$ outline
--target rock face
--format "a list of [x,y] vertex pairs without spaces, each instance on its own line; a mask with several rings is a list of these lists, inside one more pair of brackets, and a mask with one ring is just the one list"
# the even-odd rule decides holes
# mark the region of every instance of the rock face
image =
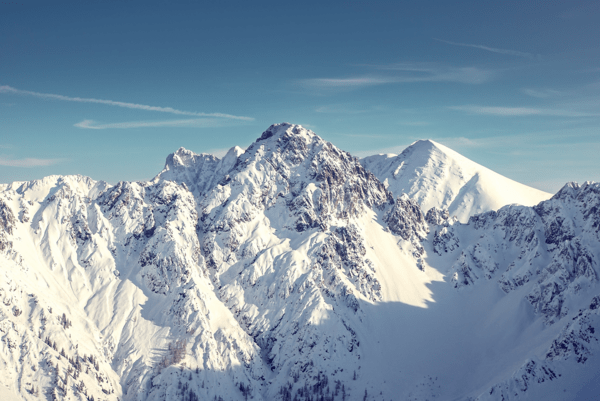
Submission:
[[361,163],[378,177],[395,196],[406,194],[413,199],[426,211],[434,207],[448,210],[451,216],[456,216],[461,222],[466,223],[470,216],[492,210],[496,210],[505,205],[514,203],[532,207],[543,200],[549,199],[551,195],[508,179],[470,160],[448,148],[431,140],[421,140],[412,144],[399,155],[375,155],[361,159]]
[[[598,286],[600,185],[568,183],[556,196],[533,207],[511,205],[472,217],[463,225],[443,207],[423,209],[429,195],[395,195],[362,162],[300,126],[285,123],[271,126],[247,149],[232,148],[223,159],[182,149],[168,156],[165,168],[151,182],[121,182],[113,186],[76,175],[1,186],[0,203],[0,334],[1,382],[9,392],[25,399],[128,400],[250,400],[517,399],[530,396],[551,400],[555,383],[584,392],[588,374],[600,366],[597,332],[600,328]],[[457,199],[444,180],[430,184]],[[486,352],[493,363],[480,358]]]

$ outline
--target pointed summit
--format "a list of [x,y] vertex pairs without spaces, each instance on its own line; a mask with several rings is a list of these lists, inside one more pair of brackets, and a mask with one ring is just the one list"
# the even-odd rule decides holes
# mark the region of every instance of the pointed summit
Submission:
[[418,140],[412,143],[407,149],[431,149],[439,145],[438,143],[432,140],[428,139],[423,139],[425,140]]
[[201,196],[211,189],[215,185],[235,166],[240,155],[244,154],[244,150],[238,146],[233,146],[222,159],[214,155],[205,153],[197,154],[182,147],[175,152],[167,156],[165,167],[153,180],[153,182],[163,180],[174,181],[178,183],[185,183],[188,188],[197,196]]
[[531,206],[549,198],[551,194],[523,185],[498,174],[472,161],[443,145],[431,140],[419,140],[410,145],[399,155],[376,155],[363,158],[361,162],[365,168],[377,176],[396,197],[405,193],[418,202],[425,212],[433,207],[448,209],[451,215],[456,215],[461,222],[467,222],[470,216],[491,210],[496,210],[505,205],[514,203]]
[[175,169],[179,167],[189,167],[197,162],[201,155],[195,153],[182,147],[180,147],[177,151],[167,156],[165,167],[166,170],[170,170]]
[[290,135],[294,135],[303,136],[309,138],[316,136],[315,132],[308,130],[300,125],[283,122],[285,123],[275,124],[271,125],[266,131],[262,133],[261,137],[258,138],[256,142],[262,141],[274,137],[280,137],[287,134]]

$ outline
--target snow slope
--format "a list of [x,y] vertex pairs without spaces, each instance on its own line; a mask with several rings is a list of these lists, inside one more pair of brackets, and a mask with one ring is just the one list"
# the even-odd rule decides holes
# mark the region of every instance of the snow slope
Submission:
[[505,205],[515,203],[531,207],[543,200],[549,199],[552,195],[508,179],[468,159],[443,145],[430,140],[420,140],[405,149],[400,155],[385,154],[371,156],[360,159],[363,166],[377,176],[396,197],[405,193],[416,200],[425,212],[433,207],[446,209],[461,222],[466,222],[470,216],[491,210],[496,210]]
[[181,149],[168,157],[164,170],[151,182],[121,182],[113,186],[81,176],[52,176],[41,180],[3,185],[0,198],[0,391],[24,399],[119,400],[432,400],[462,400],[591,399],[600,366],[600,290],[598,282],[600,250],[600,184],[568,184],[552,198],[532,207],[511,205],[470,217],[467,225],[458,222],[442,209],[422,210],[417,199],[395,197],[359,160],[300,126],[285,123],[271,126],[244,152],[235,147],[222,159]]

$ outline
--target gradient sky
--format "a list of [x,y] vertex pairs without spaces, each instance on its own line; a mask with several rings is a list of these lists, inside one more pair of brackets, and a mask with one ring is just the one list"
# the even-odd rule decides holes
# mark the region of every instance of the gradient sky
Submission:
[[193,151],[221,154],[233,145],[248,146],[272,123],[287,122],[301,124],[339,147],[358,156],[380,153],[397,153],[417,139],[430,138],[509,178],[553,193],[568,181],[600,180],[600,2],[558,1],[444,1],[244,2],[88,1],[20,1],[0,1],[0,183],[34,179],[53,174],[81,174],[111,182],[150,179],[162,169],[166,156],[181,146]]

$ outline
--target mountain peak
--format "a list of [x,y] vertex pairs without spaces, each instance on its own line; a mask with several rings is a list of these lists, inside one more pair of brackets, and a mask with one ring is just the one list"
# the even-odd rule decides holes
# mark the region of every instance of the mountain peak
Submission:
[[402,154],[405,155],[416,153],[430,154],[432,152],[437,152],[441,154],[448,155],[454,157],[463,157],[463,156],[444,146],[430,139],[425,139],[423,140],[418,140],[414,142],[403,151]]
[[181,146],[178,150],[173,153],[168,155],[166,161],[165,166],[165,170],[170,170],[174,168],[181,167],[188,167],[194,164],[199,155]]
[[256,142],[268,139],[272,137],[280,137],[286,134],[291,135],[295,135],[308,137],[308,138],[316,136],[312,131],[308,130],[300,125],[283,122],[285,123],[275,124],[271,125],[267,130],[262,133],[261,137],[258,138]]
[[[58,176],[0,187],[0,357],[0,399],[36,399],[49,393],[52,398],[120,399],[124,401],[182,399],[305,401],[320,398],[365,399],[558,399],[565,393],[595,400],[594,379],[600,370],[600,344],[595,340],[600,329],[599,235],[600,184],[567,184],[558,196],[533,208],[511,206],[472,217],[467,224],[457,224],[453,216],[533,197],[527,189],[430,140],[416,141],[402,155],[366,157],[371,173],[355,157],[300,126],[285,123],[272,126],[246,152],[234,146],[221,158],[180,148],[169,156],[166,168],[151,182],[119,182],[115,187],[80,176]],[[419,204],[444,206],[423,213]]]
[[376,155],[360,159],[363,166],[375,174],[395,196],[405,193],[417,201],[425,211],[433,207],[448,209],[451,215],[456,215],[460,221],[467,222],[470,216],[490,210],[495,210],[507,204],[515,203],[532,206],[543,200],[550,198],[550,194],[531,188],[502,176],[472,161],[449,148],[434,141],[428,139],[415,141],[399,155]]
[[239,146],[236,145],[229,149],[228,151],[223,158],[227,158],[231,156],[235,156],[236,158],[238,157],[245,152],[245,150]]
[[439,144],[438,143],[430,139],[421,139],[412,143],[409,147],[418,148],[430,148],[435,147]]
[[167,156],[165,167],[152,181],[168,180],[186,184],[197,197],[203,194],[212,188],[236,163],[240,155],[245,152],[240,146],[234,146],[221,158],[214,155],[205,153],[197,154],[182,147],[175,152]]

